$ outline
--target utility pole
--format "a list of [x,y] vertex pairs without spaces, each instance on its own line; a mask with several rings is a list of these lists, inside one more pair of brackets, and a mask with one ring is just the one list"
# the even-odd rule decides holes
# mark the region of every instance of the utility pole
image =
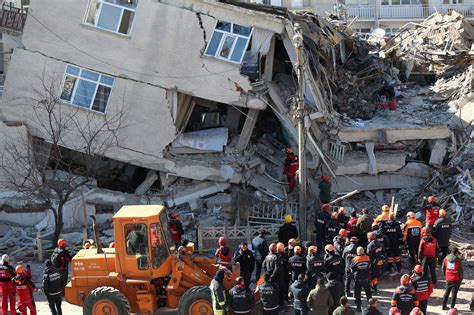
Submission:
[[297,108],[296,115],[298,122],[298,150],[299,172],[299,207],[298,211],[299,217],[299,228],[302,241],[307,239],[306,213],[307,211],[306,200],[306,191],[307,187],[306,172],[305,138],[305,130],[304,121],[305,116],[304,91],[305,85],[303,67],[303,37],[300,25],[297,23],[294,24],[294,33],[292,41],[296,51],[296,66],[298,81]]

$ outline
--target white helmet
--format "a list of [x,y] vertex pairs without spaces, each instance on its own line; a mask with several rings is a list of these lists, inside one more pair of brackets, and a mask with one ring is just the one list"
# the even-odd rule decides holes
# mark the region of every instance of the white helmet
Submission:
[[7,254],[3,254],[5,255],[2,255],[2,262],[9,262],[9,256]]

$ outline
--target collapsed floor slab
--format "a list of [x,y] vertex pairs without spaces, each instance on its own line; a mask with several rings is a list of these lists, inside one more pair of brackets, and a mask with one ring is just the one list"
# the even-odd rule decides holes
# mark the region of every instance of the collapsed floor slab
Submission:
[[[344,157],[344,162],[336,162],[335,171],[336,175],[352,175],[365,174],[369,173],[370,162],[365,152],[347,152]],[[378,172],[393,172],[398,170],[405,166],[406,154],[404,153],[387,153],[387,154],[376,152],[375,154],[377,169]]]

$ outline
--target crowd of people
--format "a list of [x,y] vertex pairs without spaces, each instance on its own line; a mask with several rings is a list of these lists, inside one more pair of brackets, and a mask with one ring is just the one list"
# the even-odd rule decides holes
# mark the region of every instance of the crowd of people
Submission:
[[[442,308],[449,314],[457,314],[456,299],[463,277],[463,269],[458,249],[450,244],[452,225],[445,210],[439,208],[434,196],[427,197],[423,206],[426,222],[424,226],[413,211],[406,213],[406,222],[400,223],[389,206],[383,205],[381,214],[373,219],[368,209],[353,212],[347,217],[344,207],[332,212],[329,204],[323,204],[314,221],[316,235],[315,242],[308,241],[301,244],[298,240],[298,231],[289,215],[285,216],[285,221],[278,234],[278,242],[268,243],[264,230],[252,240],[251,249],[244,241],[234,254],[224,238],[220,238],[216,256],[221,264],[229,268],[235,263],[240,263],[241,276],[227,298],[219,289],[220,273],[215,277],[211,286],[215,314],[225,314],[228,306],[237,314],[250,314],[255,302],[250,288],[252,272],[256,271],[256,292],[260,293],[264,314],[277,314],[286,305],[292,305],[296,314],[347,315],[362,311],[362,292],[367,300],[367,306],[363,311],[364,315],[383,314],[378,309],[378,282],[382,275],[400,273],[400,285],[394,288],[389,315],[426,315],[432,292],[437,283],[436,269],[439,265],[446,282]],[[401,251],[407,249],[409,256],[408,272],[402,274]],[[355,310],[349,305],[348,297],[355,297]],[[448,305],[450,294],[452,302]]]

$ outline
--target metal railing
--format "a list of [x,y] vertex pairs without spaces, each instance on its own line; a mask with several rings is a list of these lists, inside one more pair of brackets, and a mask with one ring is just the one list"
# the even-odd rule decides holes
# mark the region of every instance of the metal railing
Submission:
[[359,6],[355,7],[349,6],[347,8],[347,13],[348,17],[352,18],[353,17],[357,17],[360,19],[368,19],[366,18],[374,19],[375,17],[375,7],[373,6]]
[[23,29],[26,21],[27,15],[26,11],[23,9],[14,7],[14,6],[4,3],[0,12],[0,27],[12,30],[21,32]]
[[370,5],[359,5],[357,6],[347,6],[347,14],[349,18],[356,17],[356,15],[360,19],[376,19],[375,12],[378,11],[378,18],[389,19],[426,18],[433,14],[437,11],[445,15],[450,10],[454,10],[468,17],[474,16],[474,5],[442,5],[438,6],[406,5],[381,5],[377,8]]

